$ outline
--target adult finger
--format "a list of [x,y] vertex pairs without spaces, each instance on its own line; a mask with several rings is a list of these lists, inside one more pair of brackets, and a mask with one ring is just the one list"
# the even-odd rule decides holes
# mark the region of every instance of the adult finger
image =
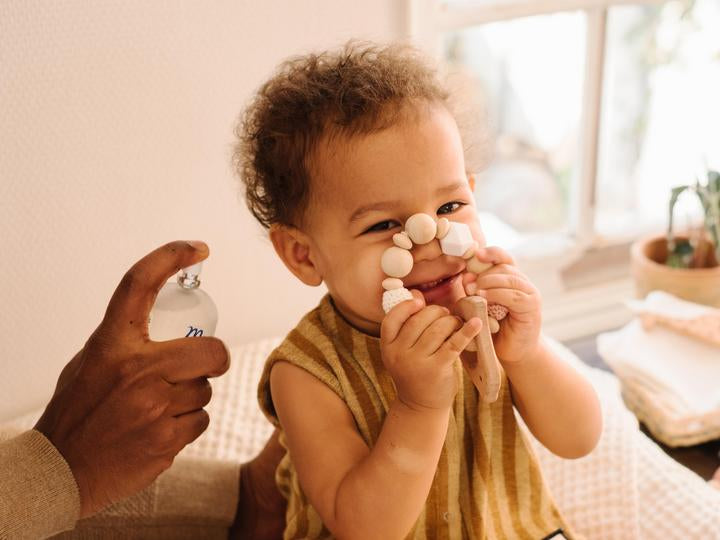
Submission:
[[183,382],[173,385],[169,390],[169,396],[170,402],[166,410],[166,414],[170,416],[178,416],[183,414],[201,409],[207,405],[210,401],[212,396],[212,387],[209,381],[205,377]]
[[402,302],[391,309],[381,323],[381,341],[388,344],[394,342],[400,330],[404,325],[406,320],[425,306],[424,298],[419,291],[410,291],[413,295],[413,300],[409,300]]
[[178,445],[176,453],[180,451],[185,446],[196,439],[207,429],[210,420],[209,415],[204,409],[198,410],[183,414],[172,419],[176,422],[175,431],[177,435],[176,441]]
[[430,305],[409,317],[399,332],[396,342],[405,348],[414,347],[426,329],[438,319],[449,315],[449,310],[442,306],[434,305]]
[[441,347],[450,336],[462,326],[463,322],[459,317],[448,315],[435,320],[431,325],[427,327],[418,340],[416,346],[417,349],[427,354],[433,354]]
[[213,337],[200,337],[196,338],[180,338],[173,340],[148,344],[150,348],[148,352],[155,359],[153,369],[163,377],[167,382],[176,383],[203,377],[216,377],[221,375],[229,369],[230,363],[230,355],[228,349],[220,339]]
[[462,327],[450,336],[438,350],[448,354],[448,360],[453,361],[462,353],[468,345],[479,333],[482,328],[482,320],[477,317],[473,317],[464,323]]
[[210,254],[206,243],[195,241],[174,241],[156,249],[138,261],[126,272],[116,289],[108,305],[101,327],[106,330],[123,335],[130,333],[141,336],[145,335],[147,318],[158,291],[167,280],[181,269],[203,260]]

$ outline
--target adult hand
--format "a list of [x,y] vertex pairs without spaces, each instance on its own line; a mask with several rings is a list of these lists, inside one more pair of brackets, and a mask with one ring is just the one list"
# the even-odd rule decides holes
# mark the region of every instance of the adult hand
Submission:
[[249,462],[243,464],[240,469],[238,508],[234,522],[231,528],[229,537],[233,539],[264,540],[274,540],[278,538],[282,538],[285,524],[286,499],[280,494],[275,483],[275,472],[281,460],[285,455],[285,449],[279,444],[279,433],[276,429],[259,455]]
[[82,348],[62,371],[54,395],[35,428],[49,439],[69,464],[79,488],[81,511],[80,517],[87,517],[112,503],[135,493],[150,484],[157,476],[171,465],[176,454],[205,430],[209,422],[208,414],[203,408],[211,399],[211,388],[207,378],[222,375],[229,367],[229,352],[219,339],[207,337],[154,342],[149,339],[147,320],[158,291],[168,278],[183,268],[205,259],[210,254],[205,243],[176,241],[158,248],[135,264],[123,277],[108,306],[104,319]]

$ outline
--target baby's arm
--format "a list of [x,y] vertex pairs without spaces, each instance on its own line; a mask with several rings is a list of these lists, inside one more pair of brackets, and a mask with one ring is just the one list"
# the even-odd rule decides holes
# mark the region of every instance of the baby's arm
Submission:
[[579,373],[556,356],[544,342],[540,341],[537,352],[518,362],[504,363],[503,366],[509,380],[514,403],[531,432],[541,443],[558,456],[566,458],[579,458],[591,452],[598,442],[602,428],[602,419],[599,403],[594,390],[588,381]]
[[590,383],[579,373],[558,358],[548,347],[541,337],[541,300],[539,291],[515,266],[512,257],[499,247],[480,249],[477,254],[479,260],[493,264],[492,268],[474,277],[466,277],[466,289],[484,297],[490,303],[498,303],[508,308],[508,316],[502,321],[500,332],[493,337],[495,350],[509,381],[514,403],[532,433],[541,443],[558,456],[569,458],[581,457],[592,451],[600,437],[602,422],[599,401]]
[[447,430],[450,407],[457,389],[457,379],[454,364],[459,354],[479,331],[479,320],[473,319],[458,330],[459,322],[444,309],[437,306],[425,307],[418,300],[405,302],[392,310],[383,324],[383,359],[398,389],[398,397],[390,406],[379,437],[371,450],[357,431],[354,418],[345,403],[330,389],[304,370],[287,363],[279,363],[272,369],[270,381],[273,401],[281,423],[286,432],[289,451],[304,491],[326,526],[335,536],[343,538],[404,538],[418,518],[431,486]]

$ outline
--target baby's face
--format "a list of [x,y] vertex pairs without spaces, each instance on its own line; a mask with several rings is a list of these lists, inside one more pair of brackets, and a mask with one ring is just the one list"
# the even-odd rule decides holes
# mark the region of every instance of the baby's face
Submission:
[[[352,138],[348,143],[335,143],[319,152],[313,179],[311,201],[306,214],[305,231],[310,237],[312,257],[338,309],[351,324],[373,335],[378,335],[381,322],[385,315],[382,309],[382,281],[386,277],[379,264],[384,250],[393,244],[392,236],[402,230],[405,222],[412,214],[421,213],[466,223],[481,247],[485,241],[478,221],[471,188],[468,182],[459,132],[452,116],[441,106],[433,106],[411,118],[377,133]],[[464,295],[461,277],[466,265],[462,258],[443,255],[436,239],[428,244],[413,247],[414,266],[411,273],[402,279],[406,288],[420,290],[428,303],[450,307]]]

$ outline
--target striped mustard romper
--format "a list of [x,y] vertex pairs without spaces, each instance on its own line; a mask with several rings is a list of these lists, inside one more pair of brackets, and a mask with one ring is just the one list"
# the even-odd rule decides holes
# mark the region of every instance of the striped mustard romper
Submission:
[[[452,407],[447,436],[440,456],[437,470],[424,508],[407,539],[516,539],[571,538],[571,532],[544,483],[539,465],[515,419],[507,379],[503,381],[498,401],[489,405],[482,403],[474,386],[457,362],[458,369],[463,371],[462,382]],[[307,314],[272,353],[266,362],[258,392],[261,408],[274,424],[279,425],[270,394],[269,376],[272,366],[279,361],[289,362],[306,370],[328,386],[347,404],[368,447],[372,448],[380,433],[387,410],[396,395],[393,383],[381,360],[379,339],[360,332],[348,324],[335,309],[327,295],[317,308]],[[280,490],[288,500],[284,538],[332,538],[321,519],[304,494],[292,463],[287,453],[276,470],[276,481]],[[565,536],[552,536],[561,528]],[[282,432],[280,442],[285,444]]]

